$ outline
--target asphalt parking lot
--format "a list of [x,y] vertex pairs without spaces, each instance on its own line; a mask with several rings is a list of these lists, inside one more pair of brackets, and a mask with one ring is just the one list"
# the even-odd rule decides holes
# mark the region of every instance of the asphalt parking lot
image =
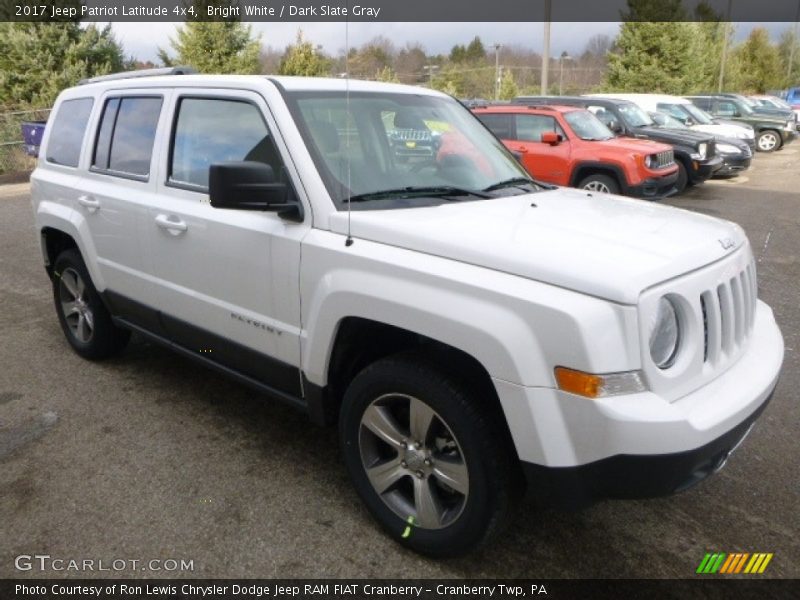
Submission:
[[[772,402],[749,437],[718,475],[685,493],[661,500],[606,502],[575,514],[526,508],[514,527],[497,543],[463,559],[435,562],[405,551],[379,531],[350,486],[339,457],[336,430],[316,428],[300,414],[137,337],[119,359],[90,364],[71,352],[59,329],[34,230],[26,186],[0,187],[0,512],[0,577],[89,576],[288,577],[487,577],[691,577],[706,552],[774,552],[765,577],[800,578],[800,477],[800,422],[798,409],[800,329],[800,141],[781,152],[756,157],[753,168],[738,179],[709,182],[668,203],[736,221],[746,229],[758,259],[760,297],[774,308],[787,345],[783,375]],[[16,571],[15,556],[37,554],[68,560],[193,560],[192,571],[144,572],[132,568],[116,573]]]

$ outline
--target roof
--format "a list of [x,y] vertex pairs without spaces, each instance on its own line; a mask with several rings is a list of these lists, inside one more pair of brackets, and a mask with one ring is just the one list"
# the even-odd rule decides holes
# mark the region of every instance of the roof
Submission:
[[477,107],[471,110],[477,113],[488,113],[486,112],[501,113],[538,112],[545,111],[564,113],[584,110],[583,107],[572,105],[559,105],[555,104],[539,105],[534,104],[528,105],[519,103],[515,104],[493,105]]
[[168,73],[164,70],[153,70],[162,72],[142,75],[135,72],[115,74],[85,81],[78,87],[82,93],[99,89],[120,89],[125,87],[138,88],[163,87],[241,87],[250,88],[270,81],[289,91],[325,91],[344,92],[348,90],[354,92],[381,92],[415,94],[423,94],[450,98],[446,94],[430,89],[407,85],[342,78],[299,77],[283,76],[247,75],[174,74]]
[[566,105],[578,105],[582,106],[588,103],[602,103],[618,105],[633,105],[632,101],[614,98],[602,97],[576,96],[521,96],[512,101],[516,104],[541,104],[552,105],[562,103]]

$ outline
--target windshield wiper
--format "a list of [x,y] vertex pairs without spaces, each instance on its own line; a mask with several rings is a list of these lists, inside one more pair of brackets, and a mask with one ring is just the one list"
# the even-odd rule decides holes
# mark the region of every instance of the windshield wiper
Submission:
[[350,202],[358,202],[376,200],[387,198],[432,197],[435,198],[450,196],[471,196],[486,199],[492,197],[479,191],[465,189],[452,186],[409,186],[401,188],[382,190],[355,195],[350,198]]
[[487,187],[482,190],[484,192],[490,192],[509,187],[513,187],[523,185],[532,185],[540,188],[544,186],[531,179],[522,177],[514,177],[494,184]]

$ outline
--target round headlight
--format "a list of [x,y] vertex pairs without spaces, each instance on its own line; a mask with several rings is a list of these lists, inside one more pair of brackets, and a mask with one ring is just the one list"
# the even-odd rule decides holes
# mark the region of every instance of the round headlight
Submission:
[[659,369],[665,369],[671,366],[675,360],[680,340],[680,330],[677,311],[675,306],[669,298],[663,296],[659,301],[658,308],[650,332],[649,341],[651,358]]

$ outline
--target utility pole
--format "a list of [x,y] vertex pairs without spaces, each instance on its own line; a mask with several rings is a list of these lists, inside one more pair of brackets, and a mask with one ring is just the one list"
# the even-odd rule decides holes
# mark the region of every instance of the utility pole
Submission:
[[723,42],[719,77],[718,84],[718,92],[722,93],[723,89],[726,61],[728,49],[728,45],[729,31],[732,7],[732,0],[728,0],[726,17],[724,25]]
[[499,101],[500,81],[499,53],[499,49],[503,46],[500,44],[495,42],[494,46],[495,52],[495,90],[494,99]]
[[541,95],[548,95],[548,73],[549,65],[550,43],[550,38],[551,0],[545,0],[544,9],[544,35],[542,61],[541,86]]
[[559,84],[559,96],[563,95],[563,71],[564,73],[563,64],[564,60],[573,61],[572,57],[566,53],[562,53],[559,60],[560,69]]

